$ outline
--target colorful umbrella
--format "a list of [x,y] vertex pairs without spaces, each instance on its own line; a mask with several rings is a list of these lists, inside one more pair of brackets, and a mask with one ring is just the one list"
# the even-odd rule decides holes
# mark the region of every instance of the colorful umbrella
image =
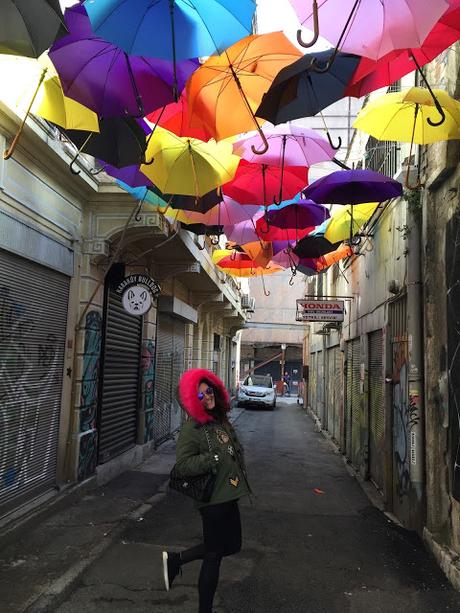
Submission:
[[307,235],[300,239],[293,249],[293,253],[300,259],[311,258],[318,258],[337,249],[341,242],[332,243],[322,236],[315,236]]
[[[123,116],[127,114],[134,116],[142,116],[173,101],[175,94],[173,90],[174,74],[173,65],[170,61],[129,55],[119,47],[92,34],[79,34],[82,28],[81,20],[77,22],[76,32],[71,28],[76,13],[70,12],[68,23],[70,34],[57,41],[50,50],[50,57],[58,72],[66,94],[85,105],[104,117]],[[196,60],[184,60],[176,65],[177,88],[181,92],[186,81],[199,64]],[[84,19],[84,15],[80,13],[80,19]]]
[[240,159],[232,153],[232,145],[226,141],[218,143],[211,141],[206,143],[197,139],[179,137],[165,129],[158,126],[149,141],[146,154],[155,161],[150,165],[142,165],[141,169],[163,193],[201,196],[233,179],[239,163]]
[[259,266],[266,267],[269,263],[273,256],[273,247],[271,242],[267,242],[259,239],[258,240],[241,245],[243,252],[250,257],[253,262]]
[[38,58],[45,50],[49,48],[58,35],[65,33],[64,20],[58,0],[0,0],[0,53],[17,55]]
[[437,89],[433,90],[445,118],[441,125],[437,125],[436,105],[429,90],[418,87],[413,87],[408,90],[386,94],[367,104],[359,113],[354,123],[354,127],[371,135],[380,140],[391,140],[427,144],[440,141],[460,138],[460,103],[452,98],[444,91]]
[[241,205],[233,201],[229,198],[225,198],[223,202],[215,206],[204,214],[194,211],[177,210],[168,212],[172,219],[185,223],[200,223],[211,226],[212,225],[234,225],[242,221],[248,220],[260,210],[260,207],[256,206]]
[[323,225],[319,227],[315,233],[317,235],[322,234],[326,239],[332,243],[336,243],[348,239],[358,233],[360,229],[372,216],[379,205],[375,203],[365,203],[352,206],[343,206],[333,212],[330,218]]
[[257,132],[249,134],[234,143],[233,152],[249,162],[281,167],[286,166],[304,166],[309,167],[315,164],[331,160],[336,152],[317,130],[288,124],[269,128],[264,127],[264,133],[270,147],[266,153],[258,155],[253,152],[252,147],[259,150],[263,144]]
[[92,24],[94,32],[99,36],[116,44],[130,54],[173,60],[174,66],[177,60],[194,58],[223,52],[227,47],[250,33],[256,5],[254,0],[183,0],[100,0],[87,0],[84,4]]
[[141,187],[132,187],[122,181],[117,180],[117,184],[125,191],[132,195],[135,199],[144,202],[146,202],[154,206],[159,210],[166,210],[167,206],[166,202],[154,192],[145,186]]
[[267,211],[264,216],[256,221],[256,229],[259,236],[265,240],[277,241],[282,240],[297,240],[309,233],[318,225],[330,216],[327,208],[322,205],[312,201],[300,200],[294,200],[287,206],[279,210]]
[[[374,59],[378,59],[393,50],[411,47],[420,47],[431,29],[448,7],[447,0],[433,0],[418,2],[411,0],[331,0],[313,0],[312,4],[304,0],[290,0],[303,26],[315,30],[315,38],[319,34],[326,39],[335,47],[343,51]],[[309,42],[303,45],[310,46]]]
[[330,266],[347,257],[353,255],[353,251],[351,247],[347,245],[340,245],[337,249],[318,258],[305,258],[299,259],[296,269],[297,271],[309,276],[323,271]]
[[[222,55],[210,57],[190,78],[186,87],[192,126],[197,117],[201,125],[205,123],[209,136],[218,140],[256,128],[260,130],[259,124],[254,114],[255,110],[277,74],[281,69],[299,58],[301,54],[280,31],[262,35],[251,35],[231,46]],[[261,134],[265,147],[264,136]]]
[[101,166],[101,171],[105,172],[112,177],[121,181],[129,186],[134,188],[139,187],[152,187],[153,183],[148,178],[145,174],[140,171],[138,165],[127,166],[120,168],[107,164],[102,160],[97,160]]
[[233,180],[222,188],[224,193],[242,204],[249,204],[260,203],[264,205],[271,205],[279,195],[281,180],[282,182],[284,198],[292,198],[308,183],[308,170],[303,167],[286,167],[282,169],[275,166],[260,165],[241,160],[240,164]]
[[188,231],[200,236],[204,235],[209,236],[218,236],[224,233],[223,226],[217,226],[219,225],[212,226],[208,226],[204,224],[184,224],[181,222],[181,228]]
[[359,97],[385,86],[392,84],[402,77],[431,61],[439,55],[448,47],[460,39],[460,0],[451,0],[451,6],[437,23],[419,48],[396,50],[388,53],[377,61],[364,57],[360,61],[359,65],[345,91],[345,95]]
[[145,161],[146,141],[145,132],[135,119],[129,118],[101,118],[100,123],[100,133],[90,133],[79,130],[62,130],[69,140],[75,144],[79,150],[72,161],[70,168],[75,175],[81,173],[73,168],[79,154],[83,152],[119,168],[134,165]]
[[159,109],[148,115],[146,118],[151,124],[158,125],[182,137],[190,137],[205,141],[209,140],[208,133],[204,125],[197,126],[198,121],[195,117],[195,127],[190,126],[190,121],[189,116],[187,98],[183,92],[177,102],[173,102],[165,106],[163,109]]
[[215,265],[220,269],[232,276],[239,277],[248,277],[272,274],[284,270],[280,266],[270,262],[266,267],[259,266],[245,253],[240,253],[236,251],[228,250],[215,250],[212,254],[212,259]]
[[319,52],[307,54],[279,72],[269,89],[265,94],[256,112],[257,117],[261,117],[268,120],[275,125],[300,118],[313,116],[325,108],[343,97],[345,89],[358,65],[360,57],[346,53],[338,53],[333,66],[325,72],[320,72],[312,70],[312,63],[314,59],[321,64],[327,63],[334,50],[327,50]]
[[342,170],[334,172],[317,180],[308,187],[303,193],[305,197],[317,202],[332,204],[358,204],[373,201],[379,202],[402,195],[402,184],[383,174],[367,169],[359,170]]
[[251,218],[232,225],[224,225],[224,232],[228,239],[229,240],[241,245],[246,243],[253,242],[259,239],[255,226],[255,222],[258,217],[262,217],[263,213],[263,210],[258,210],[258,212]]
[[219,190],[212,190],[200,197],[184,195],[168,194],[164,194],[155,186],[149,188],[164,199],[170,208],[202,214],[205,214],[217,205],[222,202],[222,195]]

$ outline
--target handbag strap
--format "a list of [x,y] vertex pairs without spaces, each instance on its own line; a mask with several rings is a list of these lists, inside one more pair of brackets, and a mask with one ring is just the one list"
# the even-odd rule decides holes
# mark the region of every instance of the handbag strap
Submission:
[[204,430],[208,446],[210,452],[213,453],[213,450],[210,438],[206,425],[203,425]]

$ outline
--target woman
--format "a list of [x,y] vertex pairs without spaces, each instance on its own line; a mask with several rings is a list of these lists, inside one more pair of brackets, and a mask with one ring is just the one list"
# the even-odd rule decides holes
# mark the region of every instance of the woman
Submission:
[[[237,553],[241,548],[241,526],[238,502],[239,498],[251,492],[247,479],[243,450],[227,417],[230,406],[229,395],[222,381],[211,371],[200,369],[191,369],[183,374],[179,383],[179,401],[190,418],[182,426],[176,448],[176,467],[182,476],[193,476],[212,471],[216,474],[216,481],[210,501],[206,503],[196,503],[201,515],[203,528],[203,543],[179,553],[163,551],[163,564],[165,587],[169,591],[175,578],[183,565],[195,560],[203,560],[198,582],[199,598],[199,613],[212,613],[212,605],[218,582],[222,557]],[[206,430],[212,449],[210,452]]]

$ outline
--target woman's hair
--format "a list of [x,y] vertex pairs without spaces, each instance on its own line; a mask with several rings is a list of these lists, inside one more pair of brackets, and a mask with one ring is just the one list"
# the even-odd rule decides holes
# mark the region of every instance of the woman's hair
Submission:
[[225,419],[228,409],[227,405],[227,401],[223,394],[221,389],[213,384],[210,380],[204,378],[200,380],[198,388],[203,382],[214,390],[215,407],[212,411],[208,411],[211,413],[218,416],[219,419]]

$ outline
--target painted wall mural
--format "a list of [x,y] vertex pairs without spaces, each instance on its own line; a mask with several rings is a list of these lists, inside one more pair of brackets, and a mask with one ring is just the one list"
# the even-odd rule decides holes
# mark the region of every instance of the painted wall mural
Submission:
[[97,414],[98,392],[100,369],[102,329],[102,317],[98,311],[91,311],[86,314],[85,325],[85,335],[80,403],[80,440],[78,476],[79,480],[85,479],[95,472],[97,457]]
[[144,442],[148,442],[154,438],[154,392],[155,370],[155,344],[153,340],[148,340],[143,343],[142,350],[142,405],[145,416],[144,433]]

